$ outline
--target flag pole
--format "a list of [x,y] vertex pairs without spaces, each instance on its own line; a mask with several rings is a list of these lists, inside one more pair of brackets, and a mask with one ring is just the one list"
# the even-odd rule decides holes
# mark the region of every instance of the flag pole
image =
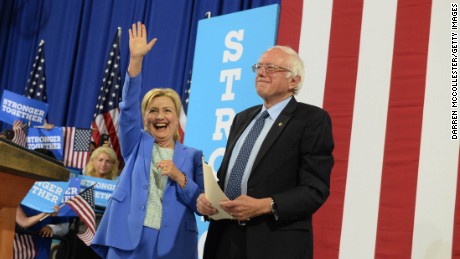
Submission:
[[[53,214],[55,213],[48,213],[40,219],[39,218],[39,222],[40,222],[47,218]],[[63,203],[59,206],[59,210],[60,209],[67,203],[65,202]],[[89,188],[93,188],[96,184],[96,183],[91,186],[85,189],[84,191],[87,189]],[[69,198],[71,199],[74,197]],[[83,191],[81,192],[79,193],[82,193]]]

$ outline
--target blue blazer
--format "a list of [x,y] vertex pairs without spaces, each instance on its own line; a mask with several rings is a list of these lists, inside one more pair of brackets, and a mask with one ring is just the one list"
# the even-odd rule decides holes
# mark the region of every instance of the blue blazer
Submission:
[[[149,187],[151,158],[155,139],[141,128],[142,122],[140,111],[141,75],[131,79],[127,73],[123,91],[123,100],[120,104],[120,129],[119,133],[123,157],[125,158],[125,166],[121,174],[117,185],[110,199],[91,246],[99,254],[104,257],[107,253],[108,247],[112,247],[124,250],[133,250],[138,246],[141,237],[146,211]],[[198,213],[196,207],[196,200],[204,188],[202,164],[202,152],[193,148],[188,147],[176,142],[174,150],[173,161],[177,168],[187,175],[187,183],[184,189],[168,178],[163,197],[163,203],[162,220],[158,240],[158,254],[167,258],[197,258],[198,232],[194,213]]]

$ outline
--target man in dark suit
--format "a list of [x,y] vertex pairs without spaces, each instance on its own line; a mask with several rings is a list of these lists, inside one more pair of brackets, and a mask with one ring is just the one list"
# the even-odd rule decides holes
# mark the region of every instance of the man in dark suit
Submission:
[[[257,64],[252,67],[256,75],[256,91],[265,104],[249,108],[236,115],[233,121],[223,160],[218,172],[219,184],[231,200],[219,203],[220,207],[233,216],[234,220],[211,220],[204,249],[204,259],[227,259],[313,258],[312,214],[323,205],[329,195],[330,175],[334,162],[332,152],[334,147],[331,122],[328,113],[321,108],[297,102],[294,96],[300,89],[304,76],[304,65],[297,53],[289,47],[276,46],[264,52]],[[202,193],[197,200],[198,211],[204,215],[214,215],[218,210],[212,206]],[[258,118],[268,111],[268,116],[260,126]],[[253,125],[260,129],[256,134],[252,132]],[[247,144],[249,138],[255,138],[255,143]],[[250,153],[243,159],[245,153]]]

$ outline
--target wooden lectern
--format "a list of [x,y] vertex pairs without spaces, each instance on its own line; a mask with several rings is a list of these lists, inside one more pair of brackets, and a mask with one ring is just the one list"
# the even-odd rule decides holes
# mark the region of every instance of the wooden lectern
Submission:
[[69,177],[69,171],[58,161],[36,152],[24,148],[4,139],[0,139],[0,258],[13,258],[13,244],[15,228],[15,221],[16,209],[29,190],[36,181],[68,181]]

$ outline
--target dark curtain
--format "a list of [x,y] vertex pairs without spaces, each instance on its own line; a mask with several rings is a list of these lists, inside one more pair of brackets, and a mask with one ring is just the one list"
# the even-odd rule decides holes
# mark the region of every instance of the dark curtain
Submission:
[[[5,89],[22,95],[41,38],[45,41],[46,69],[46,82],[49,108],[48,121],[58,126],[71,126],[89,128],[92,120],[110,45],[118,27],[122,27],[121,54],[121,76],[124,81],[129,55],[128,30],[135,21],[142,21],[147,25],[149,38],[158,37],[157,44],[144,60],[143,73],[143,93],[154,87],[169,87],[175,89],[183,98],[191,74],[198,21],[205,18],[208,11],[212,17],[281,2],[281,0],[229,0],[223,1],[209,0],[0,0],[0,93]],[[2,129],[11,127],[4,122]]]

